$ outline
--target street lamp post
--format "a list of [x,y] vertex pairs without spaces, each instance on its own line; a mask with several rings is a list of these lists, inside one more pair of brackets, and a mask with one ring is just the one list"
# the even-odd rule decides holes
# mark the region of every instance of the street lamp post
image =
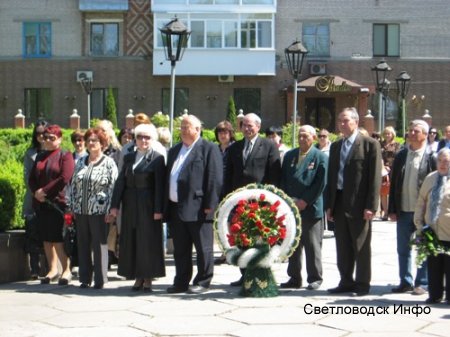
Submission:
[[92,77],[85,77],[81,79],[80,83],[83,89],[87,96],[87,127],[90,128],[91,116],[91,101],[92,87],[93,81]]
[[410,76],[406,71],[401,71],[396,80],[398,92],[402,100],[401,102],[402,106],[402,111],[401,109],[402,117],[401,115],[402,127],[402,137],[404,137],[406,132],[406,104],[405,99],[408,92],[411,81],[411,77]]
[[294,80],[293,91],[293,113],[292,142],[292,147],[295,147],[296,141],[296,135],[297,113],[297,89],[298,81],[302,71],[302,67],[304,59],[308,51],[303,45],[300,41],[294,41],[290,46],[285,49],[285,56],[289,71],[292,76]]
[[182,59],[191,32],[187,28],[178,18],[174,18],[160,30],[165,53],[166,60],[171,61],[171,75],[170,98],[169,114],[170,118],[170,134],[171,132],[170,146],[173,146],[173,126],[174,112],[175,90],[175,70],[176,62]]
[[389,90],[390,82],[386,77],[388,72],[393,69],[387,64],[385,60],[381,60],[377,65],[370,69],[375,73],[376,77],[376,87],[379,94],[379,105],[378,126],[378,130],[381,134],[384,128],[385,108],[385,103],[387,94]]

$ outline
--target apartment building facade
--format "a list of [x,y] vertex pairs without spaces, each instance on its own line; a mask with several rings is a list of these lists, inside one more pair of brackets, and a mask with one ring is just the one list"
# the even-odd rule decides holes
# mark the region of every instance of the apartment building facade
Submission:
[[67,127],[74,108],[80,113],[82,128],[87,126],[87,96],[79,82],[80,76],[93,76],[90,108],[91,118],[104,118],[106,92],[111,87],[117,100],[119,125],[123,126],[129,109],[150,114],[169,110],[170,64],[165,60],[159,29],[175,15],[192,31],[188,47],[181,62],[177,63],[175,115],[181,114],[185,109],[201,118],[208,128],[225,118],[229,97],[234,98],[238,110],[260,113],[264,126],[283,124],[291,120],[293,99],[292,78],[287,69],[283,50],[296,39],[301,40],[308,49],[299,86],[297,110],[300,122],[336,130],[336,113],[345,106],[357,106],[362,116],[370,109],[377,118],[378,107],[372,68],[380,59],[384,59],[393,69],[388,76],[392,83],[386,111],[386,124],[395,124],[398,112],[395,77],[405,69],[412,77],[410,90],[406,99],[408,119],[421,117],[427,108],[433,117],[433,123],[439,127],[450,124],[450,117],[446,111],[450,105],[450,11],[445,0],[431,0],[425,3],[414,0],[355,0],[351,1],[325,0],[39,0],[25,1],[3,0],[0,5],[0,127],[11,127],[18,108],[23,110],[29,124],[41,116]]

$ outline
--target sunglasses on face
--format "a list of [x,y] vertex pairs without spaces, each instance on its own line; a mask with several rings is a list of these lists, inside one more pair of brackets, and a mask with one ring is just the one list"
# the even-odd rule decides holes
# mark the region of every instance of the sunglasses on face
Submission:
[[435,131],[430,131],[430,134],[437,134],[437,132]]
[[322,138],[327,138],[327,135],[320,135],[317,137]]
[[59,138],[54,135],[47,135],[43,137],[45,141],[52,141],[52,142],[56,140],[57,138]]
[[136,136],[137,140],[150,140],[151,138],[150,136],[144,135],[138,135]]
[[95,138],[89,138],[88,140],[87,138],[87,143],[98,143],[99,141],[99,139]]

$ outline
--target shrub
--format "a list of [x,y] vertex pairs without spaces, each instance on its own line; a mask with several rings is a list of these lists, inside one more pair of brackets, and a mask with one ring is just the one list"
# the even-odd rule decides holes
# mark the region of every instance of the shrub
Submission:
[[23,228],[24,224],[24,221],[22,217],[22,209],[25,192],[24,182],[23,181],[23,166],[19,161],[11,160],[0,165],[0,232],[4,231],[8,229]]

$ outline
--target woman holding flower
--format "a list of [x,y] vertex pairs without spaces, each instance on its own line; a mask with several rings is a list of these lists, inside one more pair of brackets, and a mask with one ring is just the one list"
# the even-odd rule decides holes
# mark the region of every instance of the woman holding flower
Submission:
[[438,240],[433,248],[438,250],[437,255],[431,254],[427,257],[428,268],[429,297],[425,302],[430,304],[439,303],[443,299],[444,285],[444,276],[446,286],[445,288],[447,304],[450,304],[450,209],[450,149],[444,148],[438,152],[437,159],[438,159],[437,170],[429,174],[425,179],[421,187],[414,214],[414,221],[417,228],[417,235],[419,240],[425,226],[429,226],[436,236]]

